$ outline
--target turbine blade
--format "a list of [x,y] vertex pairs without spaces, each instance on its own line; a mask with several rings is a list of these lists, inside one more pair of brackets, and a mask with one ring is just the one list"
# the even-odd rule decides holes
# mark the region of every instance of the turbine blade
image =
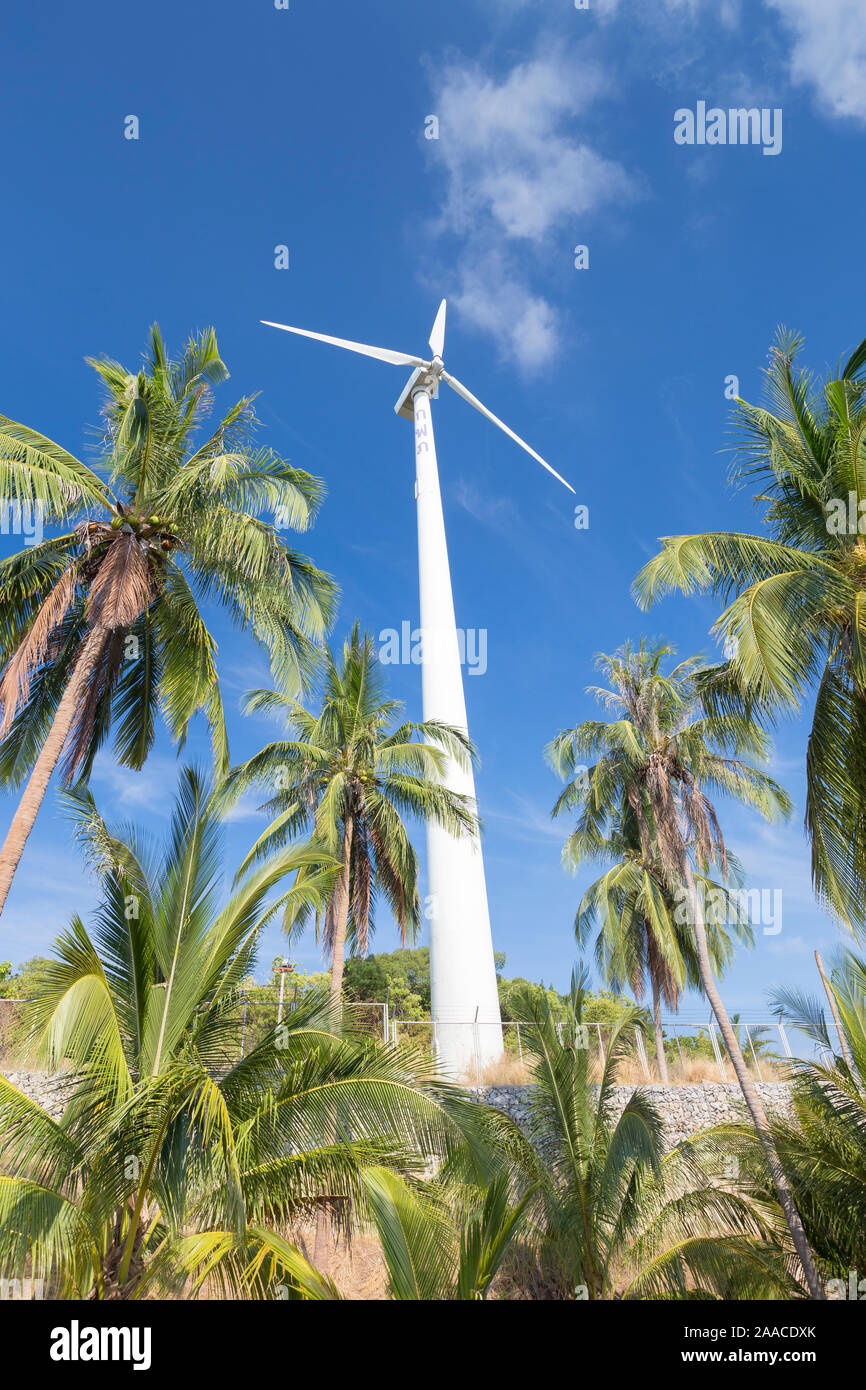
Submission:
[[419,358],[395,351],[371,346],[269,321],[259,321],[266,326],[271,326],[292,333],[342,348],[395,365],[419,367],[430,365]]
[[452,389],[487,418],[501,429],[513,440],[519,445],[571,492],[575,492],[574,488],[563,478],[537,453],[521,438],[507,426],[485,406],[461,383],[447,372],[443,372],[443,378]]
[[444,299],[439,307],[429,341],[429,345],[435,357],[443,357],[447,303]]

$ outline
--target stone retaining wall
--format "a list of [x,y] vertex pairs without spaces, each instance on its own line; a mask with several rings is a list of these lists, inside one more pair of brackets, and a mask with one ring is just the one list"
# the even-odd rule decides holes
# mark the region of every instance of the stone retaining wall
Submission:
[[[700,1130],[715,1125],[743,1120],[747,1114],[739,1087],[733,1083],[705,1083],[677,1086],[650,1085],[613,1087],[613,1114],[618,1117],[635,1090],[641,1090],[660,1112],[663,1119],[667,1149]],[[471,1087],[473,1095],[481,1102],[502,1110],[523,1127],[527,1119],[529,1098],[532,1086],[511,1086]],[[754,1083],[768,1113],[788,1119],[793,1118],[790,1083]]]
[[41,1071],[7,1071],[2,1073],[10,1082],[32,1099],[36,1101],[56,1120],[61,1118],[69,1091],[69,1082],[68,1075],[61,1073],[54,1075]]
[[[660,1111],[664,1122],[666,1146],[670,1147],[699,1130],[715,1125],[744,1119],[747,1113],[737,1084],[705,1083],[666,1087],[658,1085],[613,1087],[613,1113],[618,1117],[634,1091],[640,1089]],[[64,1074],[51,1075],[36,1071],[10,1071],[5,1074],[11,1082],[42,1105],[56,1119],[62,1114],[69,1085],[68,1076]],[[531,1086],[501,1086],[472,1087],[469,1092],[481,1102],[502,1110],[522,1126],[527,1120]],[[787,1119],[793,1118],[790,1084],[778,1083],[754,1083],[768,1112]]]

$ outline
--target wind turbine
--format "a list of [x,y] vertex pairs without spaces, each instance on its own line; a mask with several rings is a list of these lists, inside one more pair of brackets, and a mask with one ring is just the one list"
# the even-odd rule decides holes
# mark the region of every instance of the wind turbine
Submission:
[[[575,491],[548,463],[445,369],[443,359],[447,302],[442,300],[429,340],[432,360],[268,321],[270,326],[395,365],[413,368],[413,372],[394,409],[398,415],[414,422],[422,648],[422,705],[424,720],[438,720],[468,732],[464,693],[430,403],[444,382],[519,445],[571,492]],[[427,869],[430,894],[430,954],[431,1008],[436,1048],[444,1067],[455,1076],[468,1072],[474,1061],[480,1069],[502,1056],[503,1042],[482,852],[478,836],[455,837],[441,827],[427,823]],[[444,775],[448,788],[476,802],[473,772],[449,759]]]

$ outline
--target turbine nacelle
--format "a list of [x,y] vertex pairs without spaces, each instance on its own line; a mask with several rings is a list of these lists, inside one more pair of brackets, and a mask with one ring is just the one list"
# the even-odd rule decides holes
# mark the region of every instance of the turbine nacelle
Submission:
[[413,374],[395,406],[395,412],[403,418],[414,420],[414,395],[421,391],[435,398],[438,394],[439,383],[443,381],[460,396],[504,432],[572,493],[574,489],[550,465],[455,378],[445,370],[443,358],[447,305],[444,299],[437,313],[429,340],[429,346],[433,354],[432,360],[428,361],[411,355],[325,335],[269,321],[260,321],[265,325],[336,346],[394,365],[412,366]]
[[432,399],[438,398],[439,390],[439,385],[444,367],[437,372],[435,361],[423,368],[417,368],[413,373],[394,407],[395,413],[402,418],[414,421],[414,398],[417,392],[424,391]]

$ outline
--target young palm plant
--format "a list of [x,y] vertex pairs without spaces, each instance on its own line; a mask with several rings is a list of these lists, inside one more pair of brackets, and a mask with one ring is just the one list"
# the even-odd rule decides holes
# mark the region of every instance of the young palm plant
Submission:
[[73,794],[83,843],[101,878],[102,897],[91,933],[77,918],[58,942],[38,1000],[35,1028],[45,1063],[67,1066],[70,1095],[60,1122],[0,1076],[0,1274],[43,1279],[58,1298],[124,1298],[196,1294],[203,1286],[237,1296],[331,1298],[337,1291],[308,1263],[290,1237],[291,1223],[312,1220],[323,1205],[347,1207],[363,1197],[359,1180],[365,1167],[392,1167],[408,1175],[466,1145],[473,1107],[437,1080],[429,1063],[399,1050],[335,1036],[323,992],[299,1004],[246,1055],[239,1057],[239,994],[251,969],[271,890],[287,873],[316,864],[290,892],[308,903],[324,902],[333,868],[321,867],[321,847],[294,846],[274,856],[220,905],[222,835],[207,787],[194,771],[184,771],[165,848],[159,854],[134,831],[109,832],[86,791]]
[[816,693],[806,764],[807,788],[806,824],[811,839],[813,880],[817,894],[847,925],[866,926],[866,514],[866,340],[831,379],[817,384],[810,373],[794,370],[801,341],[780,329],[767,372],[767,409],[738,401],[735,420],[742,437],[731,476],[742,485],[756,482],[768,535],[715,532],[664,538],[662,551],[639,573],[635,586],[637,600],[645,607],[669,592],[713,592],[728,604],[715,626],[732,655],[713,680],[720,709],[725,707],[731,683],[771,716],[797,710],[810,689]]
[[[557,735],[547,751],[553,766],[564,779],[579,777],[586,790],[578,831],[601,835],[626,801],[636,818],[640,842],[650,862],[657,863],[677,903],[680,919],[692,929],[702,988],[717,1020],[747,1106],[766,1153],[767,1160],[811,1296],[823,1298],[813,1258],[782,1166],[774,1147],[766,1113],[749,1074],[712,971],[704,904],[691,859],[703,873],[715,863],[727,879],[728,863],[723,834],[707,790],[723,792],[770,819],[789,812],[790,802],[781,786],[743,757],[766,759],[767,738],[744,710],[712,711],[701,706],[702,673],[698,658],[689,658],[664,675],[663,665],[674,649],[660,642],[649,646],[643,639],[637,649],[628,644],[613,656],[601,655],[596,663],[607,675],[613,688],[591,690],[617,717],[609,720],[589,720]],[[584,759],[596,759],[587,770]]]
[[[275,817],[253,847],[240,870],[267,859],[297,833],[310,830],[326,852],[340,861],[341,870],[323,916],[323,944],[331,960],[331,996],[336,1009],[340,1002],[346,946],[364,955],[372,932],[377,898],[384,895],[400,928],[402,941],[413,939],[421,923],[417,860],[403,817],[432,820],[456,834],[473,832],[477,823],[474,804],[443,786],[442,775],[447,757],[463,762],[474,754],[466,734],[440,723],[400,721],[403,705],[387,697],[371,637],[360,633],[357,622],[345,645],[340,664],[328,650],[322,701],[315,714],[281,691],[255,690],[246,695],[245,711],[283,715],[292,737],[272,743],[229,774],[220,793],[224,804],[230,805],[249,787],[272,789],[275,793],[263,808]],[[309,916],[309,909],[289,897],[284,921],[288,931],[298,930]]]
[[599,1085],[592,1084],[582,979],[575,978],[563,1012],[553,1010],[546,998],[528,993],[523,1001],[525,1047],[533,1057],[535,1081],[526,1137],[512,1137],[510,1162],[533,1192],[511,1272],[519,1287],[541,1290],[541,1297],[580,1300],[792,1297],[796,1292],[778,1236],[784,1229],[776,1204],[724,1176],[724,1155],[717,1149],[711,1159],[699,1144],[682,1143],[664,1155],[662,1117],[644,1095],[635,1090],[617,1116],[613,1093],[618,1067],[630,1051],[634,1029],[643,1025],[637,1007],[624,1009],[611,1031]]
[[[569,837],[563,849],[563,861],[573,872],[586,860],[612,864],[584,893],[575,920],[575,937],[581,948],[595,931],[595,956],[607,984],[616,991],[627,985],[640,1004],[648,979],[652,995],[655,1050],[660,1079],[664,1085],[669,1083],[661,1015],[661,1001],[676,1012],[684,988],[700,988],[700,973],[693,935],[681,921],[674,897],[657,862],[643,855],[636,818],[627,803],[607,833],[577,829]],[[733,957],[734,945],[727,928],[729,923],[739,942],[751,945],[754,937],[735,888],[697,873],[696,880],[705,902],[708,949],[713,975],[719,977]],[[555,816],[578,806],[579,789],[572,779],[554,807]],[[729,855],[729,869],[735,870],[734,858]]]
[[37,508],[47,524],[68,529],[0,562],[0,778],[17,786],[29,777],[0,854],[0,912],[52,775],[63,753],[65,780],[86,780],[96,753],[116,720],[115,754],[123,765],[140,769],[151,749],[159,709],[174,740],[184,741],[192,715],[201,710],[210,726],[217,769],[228,770],[228,744],[215,662],[216,644],[204,621],[198,602],[215,601],[268,650],[275,675],[297,690],[315,665],[316,646],[331,620],[335,595],[334,582],[286,545],[274,525],[259,515],[268,508],[281,525],[304,531],[324,494],[320,482],[253,443],[255,420],[252,397],[242,397],[201,441],[198,431],[211,406],[212,387],[228,377],[212,329],[190,339],[179,361],[169,361],[157,326],[153,326],[146,365],[136,374],[109,360],[92,361],[107,392],[99,462],[95,470],[34,430],[0,416],[0,493],[23,507]]
[[866,1271],[866,960],[854,950],[841,950],[828,984],[839,1027],[831,1031],[821,1004],[794,991],[778,991],[772,997],[789,1024],[808,1034],[822,1055],[822,1061],[796,1061],[793,1084],[794,1121],[774,1124],[774,1136],[779,1153],[798,1195],[798,1203],[809,1237],[827,1279],[844,1280],[843,1296],[850,1296],[848,1285],[850,1271]]
[[535,1190],[531,1187],[518,1198],[513,1198],[508,1176],[498,1172],[483,1189],[466,1182],[412,1184],[392,1168],[365,1168],[360,1182],[381,1246],[388,1277],[389,1298],[399,1301],[487,1301],[495,1280],[522,1229]]

